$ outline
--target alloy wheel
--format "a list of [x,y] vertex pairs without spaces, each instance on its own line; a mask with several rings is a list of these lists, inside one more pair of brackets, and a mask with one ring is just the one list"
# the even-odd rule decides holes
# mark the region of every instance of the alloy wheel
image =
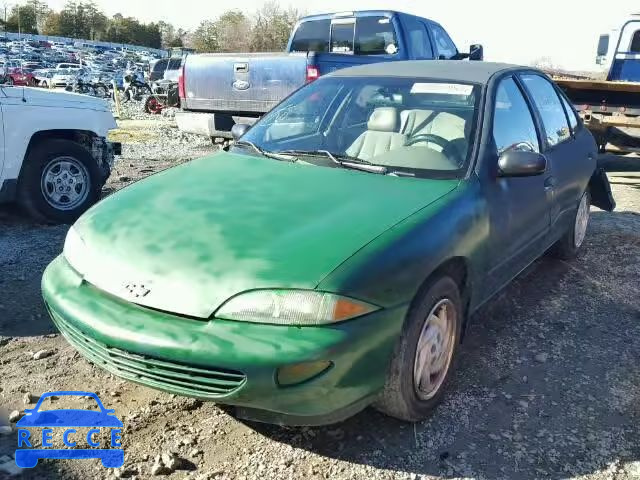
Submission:
[[416,395],[422,400],[429,400],[437,394],[445,379],[453,357],[457,316],[455,307],[452,301],[448,299],[441,299],[433,308],[425,320],[422,329],[417,345],[414,363],[414,387]]

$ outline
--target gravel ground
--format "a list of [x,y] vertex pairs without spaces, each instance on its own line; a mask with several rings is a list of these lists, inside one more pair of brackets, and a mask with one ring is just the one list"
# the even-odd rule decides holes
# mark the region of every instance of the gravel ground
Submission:
[[[67,227],[39,226],[24,219],[11,207],[0,210],[0,410],[0,426],[10,410],[22,410],[41,393],[54,390],[95,390],[124,423],[125,468],[115,471],[102,469],[98,461],[42,461],[36,469],[18,473],[24,479],[146,478],[249,479],[421,479],[441,478],[532,479],[542,478],[605,479],[640,479],[640,295],[640,174],[620,174],[611,177],[618,208],[612,215],[595,209],[583,255],[571,264],[543,257],[476,315],[462,349],[459,366],[450,394],[431,419],[413,426],[393,420],[370,409],[341,424],[322,428],[285,428],[242,422],[213,404],[173,396],[119,380],[86,362],[57,334],[41,303],[39,285],[42,270],[60,252]],[[106,195],[142,177],[214,150],[208,140],[179,133],[166,118],[142,117],[125,121],[115,136],[125,143],[125,151],[104,191]],[[12,464],[16,431],[3,435],[0,427],[0,474]]]

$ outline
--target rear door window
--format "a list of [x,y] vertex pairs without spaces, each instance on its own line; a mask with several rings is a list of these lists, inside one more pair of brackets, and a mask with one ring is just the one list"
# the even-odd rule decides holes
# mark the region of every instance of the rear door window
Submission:
[[370,55],[393,54],[397,53],[398,49],[395,31],[390,18],[377,16],[365,16],[357,19],[355,41],[355,53],[362,55]]
[[407,22],[407,26],[408,38],[411,50],[415,59],[433,59],[433,52],[431,43],[425,25],[418,21],[412,19]]
[[570,138],[571,133],[565,112],[557,92],[551,83],[543,77],[533,74],[523,74],[521,78],[532,99],[540,114],[546,135],[548,145],[552,147]]
[[312,51],[319,52],[326,52],[329,50],[330,30],[330,19],[324,20],[314,20],[301,23],[296,31],[292,44],[291,51],[306,52]]

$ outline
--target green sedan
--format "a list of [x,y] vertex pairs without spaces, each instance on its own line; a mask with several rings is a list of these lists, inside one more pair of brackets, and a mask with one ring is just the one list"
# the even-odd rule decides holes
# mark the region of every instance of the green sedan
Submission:
[[575,257],[584,241],[592,203],[609,210],[614,208],[606,176],[596,168],[596,144],[561,91],[543,73],[523,67],[479,62],[428,61],[382,63],[337,71],[301,88],[251,127],[235,125],[236,144],[222,152],[162,172],[110,196],[87,212],[69,231],[62,254],[48,266],[41,284],[46,305],[58,329],[89,361],[122,378],[168,392],[234,406],[240,418],[290,425],[317,425],[340,421],[370,405],[407,422],[425,418],[444,397],[469,316],[548,249],[563,258]]

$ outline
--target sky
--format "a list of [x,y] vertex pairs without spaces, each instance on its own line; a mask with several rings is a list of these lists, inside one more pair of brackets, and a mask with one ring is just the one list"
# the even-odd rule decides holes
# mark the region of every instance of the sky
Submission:
[[[596,47],[599,35],[619,26],[630,13],[640,13],[640,5],[637,0],[610,0],[606,3],[575,0],[537,0],[525,3],[521,0],[485,0],[481,2],[466,0],[339,0],[326,0],[316,3],[305,0],[281,0],[282,7],[293,6],[309,14],[368,9],[393,9],[433,19],[445,27],[461,51],[467,51],[471,43],[483,43],[486,60],[530,64],[545,56],[554,66],[574,70],[595,70]],[[265,0],[242,0],[228,4],[224,2],[195,0],[94,0],[109,16],[117,13],[136,17],[145,22],[164,20],[182,28],[193,29],[204,19],[213,19],[227,8],[237,8],[250,15],[263,4]],[[53,9],[60,9],[66,0],[48,0]]]

